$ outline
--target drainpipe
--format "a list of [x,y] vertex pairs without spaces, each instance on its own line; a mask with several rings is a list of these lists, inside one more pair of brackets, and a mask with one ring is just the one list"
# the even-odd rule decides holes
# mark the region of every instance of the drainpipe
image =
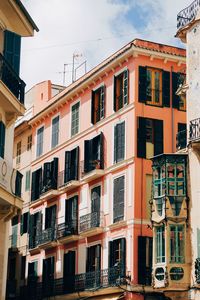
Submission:
[[173,68],[171,65],[170,80],[170,98],[171,114],[171,125],[172,141],[172,153],[176,152],[175,151],[174,146],[174,115],[173,100],[172,82],[172,76]]

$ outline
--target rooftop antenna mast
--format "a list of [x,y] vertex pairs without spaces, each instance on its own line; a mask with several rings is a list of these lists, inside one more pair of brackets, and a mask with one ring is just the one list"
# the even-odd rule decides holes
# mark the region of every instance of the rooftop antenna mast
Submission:
[[75,77],[75,59],[79,57],[82,57],[82,54],[77,54],[79,53],[75,54],[77,53],[73,53],[73,57],[72,70],[72,83],[76,80]]

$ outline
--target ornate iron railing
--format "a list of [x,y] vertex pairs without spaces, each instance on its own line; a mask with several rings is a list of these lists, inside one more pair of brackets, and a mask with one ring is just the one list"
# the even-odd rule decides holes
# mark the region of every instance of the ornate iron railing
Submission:
[[61,295],[87,290],[95,290],[111,286],[115,286],[122,285],[126,283],[126,272],[125,267],[116,266],[108,269],[102,270],[98,270],[93,272],[89,272],[61,278],[55,279],[51,279],[43,283],[35,281],[30,283],[26,286],[21,287],[20,291],[20,295],[19,299],[22,300],[40,300],[45,298],[54,296]]
[[196,281],[199,285],[200,283],[200,258],[197,258],[195,262],[195,273]]
[[200,118],[196,118],[198,119],[195,119],[191,121],[190,120],[189,131],[189,140],[192,141],[200,139]]
[[177,28],[178,30],[185,26],[195,19],[195,18],[200,7],[200,0],[195,0],[187,7],[181,11],[179,13],[177,16]]
[[187,144],[187,131],[185,130],[178,132],[176,136],[176,149],[179,150],[186,148]]
[[79,232],[83,232],[89,230],[93,228],[100,227],[102,226],[103,218],[103,213],[101,212],[93,212],[80,217],[79,226]]
[[55,229],[53,226],[52,228],[48,228],[42,231],[38,237],[38,243],[39,245],[47,243],[52,241],[55,240]]
[[0,78],[3,82],[9,89],[19,101],[22,104],[24,104],[25,84],[24,81],[20,79],[13,69],[9,64],[1,53],[0,54]]
[[68,236],[73,235],[77,235],[78,233],[78,220],[72,220],[72,221],[64,223],[58,224],[57,226],[56,233],[56,237],[57,239]]

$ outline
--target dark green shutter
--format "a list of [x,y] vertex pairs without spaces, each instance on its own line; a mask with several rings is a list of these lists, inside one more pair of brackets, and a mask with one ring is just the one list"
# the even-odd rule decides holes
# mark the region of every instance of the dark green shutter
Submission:
[[116,111],[116,76],[114,76],[114,80],[113,95],[113,110]]
[[52,175],[51,185],[52,189],[57,189],[58,173],[58,158],[54,158],[51,164],[52,173],[51,177]]
[[70,181],[71,179],[71,175],[70,177],[71,173],[71,151],[66,151],[65,154],[65,164],[64,183],[66,183]]
[[69,164],[70,181],[71,180],[78,180],[79,168],[79,147],[77,147],[71,151],[71,156],[69,155],[68,159],[70,159]]
[[74,149],[75,153],[75,157],[74,168],[75,169],[74,172],[74,178],[72,179],[77,180],[79,179],[79,146]]
[[36,172],[38,171],[34,171],[33,173],[32,171],[32,177],[31,192],[31,201],[34,201],[36,198],[36,192],[35,187],[36,183],[35,185],[36,179]]
[[103,169],[104,169],[104,136],[102,132],[101,133],[99,139],[100,139],[99,143],[100,141],[100,159],[99,157],[100,161],[100,168]]
[[43,192],[47,191],[48,189],[51,185],[51,179],[52,181],[51,172],[51,166],[52,168],[51,162],[46,162],[48,163],[44,163],[43,174],[43,186],[42,188]]
[[122,238],[120,242],[121,245],[120,250],[120,263],[121,275],[125,275],[126,271],[126,239],[124,238]]
[[94,124],[94,120],[95,110],[95,93],[96,92],[92,91],[92,95],[91,108],[91,123]]
[[145,285],[146,283],[146,237],[142,236],[138,236],[138,283],[141,284]]
[[91,141],[89,140],[85,140],[84,143],[84,171],[85,173],[89,172],[90,167],[90,163],[91,149]]
[[18,35],[12,32],[6,30],[4,33],[4,56],[15,72],[19,75],[20,64],[20,60],[21,42],[21,37]]
[[115,179],[114,182],[114,188],[113,211],[113,221],[114,223],[117,222],[121,220],[123,220],[124,216],[124,176],[122,176],[120,177]]
[[105,86],[102,86],[100,90],[100,119],[103,119],[105,116]]
[[155,156],[163,153],[163,121],[161,120],[154,120],[154,154]]
[[176,95],[176,94],[178,87],[178,73],[176,73],[172,72],[172,107],[178,109],[179,109],[179,103],[180,99],[178,95]]
[[0,157],[4,158],[5,144],[5,126],[3,122],[1,120],[0,123]]
[[146,119],[142,117],[138,117],[137,122],[138,122],[137,137],[137,156],[141,158],[146,158]]
[[166,71],[163,71],[162,74],[162,96],[163,106],[168,107],[170,107],[170,72]]
[[144,103],[145,103],[147,99],[147,67],[139,66],[139,91],[138,98],[139,96],[138,101]]
[[17,197],[21,197],[21,196],[22,180],[23,176],[17,169],[15,184],[15,194]]
[[129,90],[128,92],[129,87],[128,82],[129,84],[129,71],[127,68],[124,72],[123,81],[123,104],[128,104],[128,94]]
[[22,214],[20,218],[20,235],[23,235],[24,231],[23,233],[23,226],[24,214]]

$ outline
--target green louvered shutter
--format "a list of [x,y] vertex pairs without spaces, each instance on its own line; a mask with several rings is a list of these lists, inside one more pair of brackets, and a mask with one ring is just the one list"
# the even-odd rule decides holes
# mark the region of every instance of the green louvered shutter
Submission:
[[154,120],[154,154],[155,156],[163,153],[163,121],[161,120]]
[[91,107],[91,123],[94,124],[94,120],[95,110],[95,93],[93,90],[92,92]]
[[54,158],[52,162],[51,163],[51,177],[52,175],[51,184],[51,188],[53,189],[57,189],[58,177],[58,158]]
[[127,68],[124,72],[123,81],[123,102],[124,106],[126,104],[128,104],[128,92],[129,84],[128,86],[129,80],[129,71]]
[[163,71],[162,74],[162,94],[163,106],[168,107],[170,107],[170,72],[166,71]]
[[0,157],[4,158],[5,146],[5,126],[3,122],[1,120],[0,123]]
[[102,86],[100,92],[100,120],[104,118],[105,116],[105,86]]
[[146,158],[146,118],[140,117],[138,117],[137,121],[138,121],[137,138],[137,156],[141,158]]
[[4,33],[4,56],[5,58],[12,67],[17,74],[18,75],[19,75],[20,65],[20,60],[21,42],[21,37],[18,35],[12,32],[6,30]]
[[113,110],[116,111],[116,79],[117,81],[116,76],[114,76],[114,80],[113,91]]
[[179,103],[180,99],[178,95],[176,95],[176,93],[178,89],[179,84],[178,79],[179,81],[179,77],[178,73],[172,72],[172,107],[178,109],[179,109]]
[[139,96],[138,101],[144,103],[145,103],[147,99],[147,67],[139,66],[139,91],[138,98]]

